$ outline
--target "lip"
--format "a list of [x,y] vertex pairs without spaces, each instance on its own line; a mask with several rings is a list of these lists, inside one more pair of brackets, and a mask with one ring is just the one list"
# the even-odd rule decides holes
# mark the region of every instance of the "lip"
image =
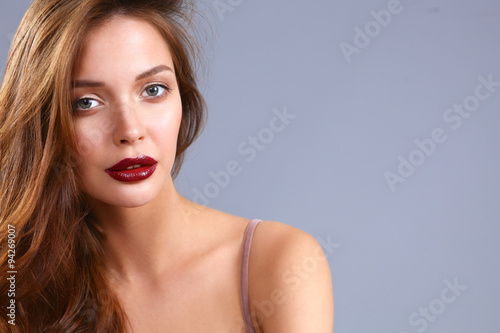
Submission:
[[[144,180],[148,178],[153,174],[156,169],[158,162],[154,159],[146,155],[142,155],[135,158],[126,158],[122,160],[113,166],[104,171],[114,179],[121,182],[134,182]],[[136,167],[132,169],[128,169],[128,168],[136,166]]]

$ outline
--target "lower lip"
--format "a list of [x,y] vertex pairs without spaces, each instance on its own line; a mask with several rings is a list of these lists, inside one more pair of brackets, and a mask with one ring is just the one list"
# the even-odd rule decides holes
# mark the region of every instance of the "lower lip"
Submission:
[[145,166],[134,169],[128,170],[121,170],[117,171],[109,170],[105,171],[114,179],[121,182],[135,182],[147,179],[153,174],[157,166],[157,163],[149,166]]

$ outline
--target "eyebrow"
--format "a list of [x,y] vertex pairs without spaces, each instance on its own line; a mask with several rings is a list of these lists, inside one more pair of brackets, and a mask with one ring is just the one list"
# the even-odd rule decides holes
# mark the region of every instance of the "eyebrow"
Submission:
[[[173,70],[168,66],[164,65],[161,65],[154,67],[140,74],[136,77],[135,81],[138,81],[143,79],[154,75],[163,71],[169,71],[173,73]],[[102,87],[104,86],[104,82],[86,80],[83,80],[79,81],[74,81],[73,84],[73,88],[77,88],[88,87],[92,88],[97,87]]]
[[169,67],[165,65],[161,65],[157,66],[140,74],[136,77],[136,81],[138,81],[148,77],[156,74],[163,71],[169,71],[173,73],[173,70]]

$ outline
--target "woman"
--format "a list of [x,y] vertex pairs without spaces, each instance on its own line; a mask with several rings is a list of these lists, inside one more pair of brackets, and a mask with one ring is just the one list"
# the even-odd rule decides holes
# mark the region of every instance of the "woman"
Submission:
[[[54,0],[35,0],[24,17],[13,42],[0,93],[0,196],[0,224],[2,235],[2,272],[13,271],[15,294],[13,298],[11,280],[0,280],[3,313],[0,330],[16,332],[332,332],[333,305],[329,267],[321,247],[310,235],[279,222],[249,220],[195,204],[178,194],[173,183],[181,165],[185,151],[199,134],[204,114],[204,101],[196,86],[194,69],[196,50],[184,24],[191,22],[192,5],[184,1]],[[7,233],[15,229],[15,238]]]

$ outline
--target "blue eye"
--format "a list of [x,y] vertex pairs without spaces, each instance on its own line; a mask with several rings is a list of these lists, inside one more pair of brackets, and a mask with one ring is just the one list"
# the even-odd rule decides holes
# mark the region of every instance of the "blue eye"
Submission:
[[167,92],[171,90],[170,89],[163,85],[155,84],[146,87],[142,95],[144,97],[159,97],[163,95]]
[[77,110],[88,110],[94,107],[98,106],[99,102],[94,99],[88,98],[83,98],[78,100],[74,103],[73,108]]

